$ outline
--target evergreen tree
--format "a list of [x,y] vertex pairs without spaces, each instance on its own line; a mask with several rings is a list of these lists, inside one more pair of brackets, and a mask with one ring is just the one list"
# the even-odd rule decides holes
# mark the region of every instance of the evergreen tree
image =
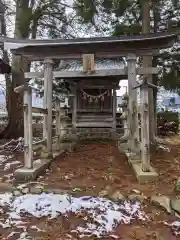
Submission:
[[[52,36],[52,31],[57,31],[60,37],[64,37],[71,34],[66,27],[69,25],[69,19],[66,12],[66,8],[71,7],[60,0],[17,0],[13,9],[11,10],[8,6],[3,13],[4,17],[8,11],[13,13],[13,11],[15,8],[15,18],[14,37],[18,39],[36,38],[43,35],[44,37],[51,33]],[[31,63],[26,61],[18,56],[12,56],[12,62],[11,60],[12,70],[12,80],[8,82],[7,93],[8,111],[9,122],[7,128],[1,133],[0,138],[14,138],[18,137],[23,136],[23,95],[14,92],[14,88],[20,85],[24,84],[24,76],[23,72],[28,72],[30,69]],[[3,35],[6,35],[6,31],[4,31]]]
[[[96,29],[100,35],[112,35],[116,36],[125,35],[136,35],[142,33],[142,17],[141,0],[98,0],[94,1],[84,0],[75,0],[74,7],[78,16],[82,24],[88,24],[92,29]],[[153,83],[163,86],[166,90],[175,91],[180,94],[180,56],[179,39],[176,44],[171,49],[167,49],[163,51],[160,51],[159,55],[153,58],[153,66],[159,66],[161,70],[158,76],[153,76]],[[150,0],[151,26],[150,32],[168,31],[172,31],[176,28],[180,27],[180,0]]]

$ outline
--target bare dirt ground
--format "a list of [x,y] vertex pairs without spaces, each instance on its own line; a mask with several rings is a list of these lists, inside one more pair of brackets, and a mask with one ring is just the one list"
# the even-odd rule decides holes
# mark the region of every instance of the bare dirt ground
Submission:
[[[116,190],[120,191],[123,195],[131,194],[133,189],[138,190],[148,197],[155,195],[175,195],[174,189],[176,181],[179,176],[180,161],[179,152],[180,150],[172,144],[168,146],[170,152],[164,149],[160,149],[154,152],[151,157],[152,164],[160,176],[159,181],[153,184],[142,185],[138,184],[134,174],[128,163],[125,155],[117,149],[115,143],[105,143],[77,145],[76,151],[72,153],[58,157],[52,165],[49,173],[44,178],[43,182],[53,189],[60,189],[68,190],[76,195],[92,195],[96,196],[104,189],[108,186],[111,186],[112,192]],[[159,232],[166,233],[167,227],[163,222],[165,221],[172,222],[176,218],[170,216],[156,208],[150,207],[147,200],[145,204],[145,211],[153,221],[146,223],[141,223],[135,222],[131,225],[120,225],[115,232],[120,238],[126,240],[143,239],[161,239],[157,237]],[[56,224],[58,225],[61,220],[57,220],[57,223],[49,224],[47,228],[51,237],[54,236],[55,232],[60,232],[57,229]],[[70,228],[70,224],[68,224],[68,228]]]
[[77,191],[92,195],[96,195],[107,186],[111,186],[113,190],[119,189],[125,195],[129,194],[133,189],[137,189],[147,196],[157,195],[155,194],[170,195],[175,194],[174,189],[176,181],[179,176],[180,168],[180,158],[179,154],[180,150],[177,146],[169,145],[170,152],[163,149],[159,149],[152,154],[151,159],[152,166],[154,167],[159,174],[159,180],[158,182],[146,185],[139,185],[124,153],[119,151],[115,144],[116,143],[104,143],[96,144],[91,144],[86,144],[77,146],[76,151],[68,154],[69,155],[63,155],[58,157],[51,167],[51,173],[46,175],[44,178],[45,183],[52,188],[57,188]]
[[[157,208],[153,207],[149,204],[149,198],[153,195],[160,195],[173,196],[177,195],[174,190],[176,181],[179,176],[180,168],[180,143],[174,142],[168,138],[169,143],[167,147],[171,150],[163,149],[159,149],[154,152],[151,157],[151,161],[153,166],[159,174],[159,181],[153,184],[142,185],[138,184],[134,174],[128,163],[125,154],[119,151],[115,143],[108,143],[104,142],[98,143],[82,144],[77,146],[75,152],[64,154],[56,158],[47,174],[39,178],[39,183],[43,183],[52,189],[60,189],[68,191],[73,194],[79,196],[87,195],[96,196],[104,189],[108,187],[113,192],[117,190],[121,192],[124,196],[131,194],[134,188],[144,194],[148,198],[143,203],[143,209],[149,217],[151,221],[134,221],[129,225],[121,224],[116,228],[114,232],[106,237],[101,238],[102,240],[107,239],[138,240],[151,240],[155,239],[160,240],[171,240],[180,238],[174,237],[170,234],[168,238],[160,238],[157,234],[167,236],[171,229],[163,223],[166,222],[171,223],[178,218],[169,215]],[[70,214],[68,218],[60,217],[52,220],[45,218],[40,219],[29,217],[26,219],[29,225],[29,231],[34,237],[40,236],[42,237],[33,239],[52,239],[54,240],[79,239],[76,235],[69,234],[71,230],[83,222],[82,215],[78,215]],[[2,235],[1,239],[11,233],[12,229],[0,229]],[[32,225],[40,229],[44,229],[44,233],[32,230]],[[7,239],[19,239],[14,236]],[[85,237],[84,239],[97,239],[91,237],[89,238]]]

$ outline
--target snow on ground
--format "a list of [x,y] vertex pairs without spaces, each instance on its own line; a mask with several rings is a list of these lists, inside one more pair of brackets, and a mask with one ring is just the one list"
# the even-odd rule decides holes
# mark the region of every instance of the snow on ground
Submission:
[[0,165],[4,164],[5,163],[10,160],[13,160],[14,155],[8,154],[10,155],[6,155],[2,154],[0,156]]
[[21,165],[21,162],[19,161],[15,161],[7,163],[6,163],[4,167],[4,169],[5,171],[11,168],[12,165]]
[[[113,231],[116,226],[121,223],[128,224],[134,219],[139,219],[143,221],[148,219],[145,214],[142,210],[139,202],[135,202],[123,201],[119,203],[115,203],[109,200],[103,198],[95,197],[73,197],[69,195],[65,194],[49,194],[43,193],[39,195],[35,194],[28,194],[20,196],[14,196],[9,193],[4,194],[0,194],[0,208],[3,212],[4,207],[6,209],[7,219],[1,219],[0,225],[4,228],[14,226],[15,224],[18,229],[18,225],[22,225],[22,218],[24,214],[38,218],[45,217],[52,218],[50,219],[57,218],[60,214],[68,218],[68,213],[73,213],[77,214],[84,210],[87,214],[82,219],[86,222],[86,226],[82,225],[77,227],[76,229],[72,229],[72,232],[77,232],[80,237],[89,236],[95,236],[99,238],[108,233]],[[92,218],[94,220],[92,223]]]

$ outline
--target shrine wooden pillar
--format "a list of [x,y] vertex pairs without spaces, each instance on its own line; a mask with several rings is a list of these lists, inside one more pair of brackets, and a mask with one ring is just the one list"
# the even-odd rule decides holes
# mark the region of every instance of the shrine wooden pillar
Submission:
[[141,98],[140,96],[141,106],[141,112],[140,110],[141,116],[141,157],[142,171],[144,172],[148,172],[150,169],[150,147],[149,128],[149,91],[148,86],[147,84],[143,84],[141,88],[140,86],[140,92]]
[[77,117],[77,88],[76,84],[73,88],[73,100],[72,115],[72,127],[73,131],[76,131],[76,127]]
[[117,109],[116,105],[117,107],[116,100],[116,90],[114,87],[113,92],[113,107],[112,105],[113,113],[113,127],[112,125],[113,136],[117,135],[116,134],[116,107]]
[[60,120],[61,122],[60,115],[61,114],[60,107],[60,101],[56,102],[56,108],[55,106],[56,112],[56,131],[57,141],[56,150],[60,150],[60,144],[61,130],[61,124]]
[[17,93],[23,92],[24,94],[23,102],[24,114],[24,167],[28,169],[32,169],[33,167],[33,153],[32,130],[32,90],[30,86],[29,86],[27,82],[25,82],[25,84],[17,87],[13,90]]
[[138,124],[137,105],[137,93],[136,89],[132,89],[136,86],[136,55],[132,54],[129,54],[127,58],[128,66],[128,93],[129,97],[128,106],[128,120],[130,131],[129,148],[131,152],[137,151],[137,142],[138,128]]
[[46,114],[44,115],[43,128],[43,137],[46,141],[46,147],[45,152],[47,153],[47,157],[52,157],[52,90],[53,72],[53,63],[52,59],[45,59],[44,62],[44,108],[47,109],[48,113],[46,116]]
[[33,167],[33,156],[32,137],[32,90],[30,86],[29,87],[27,83],[25,83],[24,88],[24,144],[25,148],[24,153],[24,167],[30,169]]

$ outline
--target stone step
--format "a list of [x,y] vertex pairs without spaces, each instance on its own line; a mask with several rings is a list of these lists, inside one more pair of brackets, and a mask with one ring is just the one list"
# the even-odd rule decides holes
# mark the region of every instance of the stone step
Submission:
[[106,133],[111,132],[111,129],[107,128],[106,128],[77,128],[77,132],[89,132],[93,133],[102,132],[108,132]]
[[111,115],[112,117],[112,113],[105,113],[98,111],[100,112],[92,112],[86,113],[88,112],[84,113],[86,112],[82,113],[78,112],[77,114],[79,115],[86,116],[110,116]]
[[111,122],[114,120],[109,118],[110,119],[101,119],[97,118],[91,119],[84,118],[86,119],[82,118],[81,119],[77,119],[77,122]]
[[124,134],[122,133],[124,133],[124,129],[122,128],[116,128],[116,133]]
[[76,127],[87,128],[94,128],[92,127],[98,128],[96,127],[102,128],[100,127],[104,128],[106,127],[108,128],[112,128],[112,124],[107,122],[101,122],[103,121],[99,122],[95,121],[97,122],[90,121],[86,122],[81,121],[83,122],[78,122],[76,123]]
[[84,116],[80,115],[82,116],[77,116],[77,119],[89,119],[87,120],[91,119],[89,120],[96,119],[101,119],[99,120],[106,119],[113,119],[112,116]]

